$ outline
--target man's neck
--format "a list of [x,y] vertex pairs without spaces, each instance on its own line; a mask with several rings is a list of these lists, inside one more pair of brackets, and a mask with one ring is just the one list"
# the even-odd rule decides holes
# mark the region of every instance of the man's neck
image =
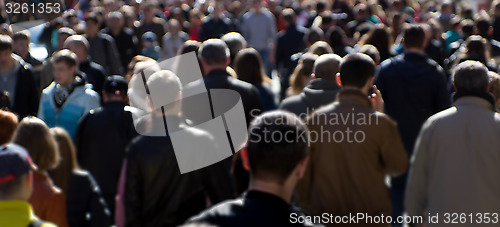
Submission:
[[283,185],[279,185],[278,183],[259,180],[257,179],[251,179],[249,185],[249,190],[253,190],[258,191],[265,192],[276,196],[279,197],[288,203],[290,204],[293,191],[293,187],[291,187],[287,186],[285,182]]

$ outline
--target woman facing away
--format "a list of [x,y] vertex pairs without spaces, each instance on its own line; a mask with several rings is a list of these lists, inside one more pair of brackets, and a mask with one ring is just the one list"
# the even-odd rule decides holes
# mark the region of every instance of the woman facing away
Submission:
[[25,148],[28,152],[33,162],[38,166],[37,171],[34,171],[33,178],[33,191],[29,201],[33,208],[35,215],[42,220],[54,223],[60,227],[68,227],[66,215],[61,215],[66,213],[66,201],[63,192],[57,187],[53,183],[47,172],[49,170],[57,167],[60,159],[56,143],[50,132],[49,127],[41,120],[35,117],[26,117],[20,122],[14,135],[12,142]]
[[66,195],[67,218],[69,226],[74,227],[82,226],[99,227],[110,226],[111,218],[105,202],[101,195],[99,187],[97,183],[89,172],[80,169],[77,163],[76,158],[75,148],[69,135],[63,128],[57,127],[49,129],[57,144],[61,161],[59,165],[54,169],[49,171],[50,176],[53,178],[54,184],[61,188]]

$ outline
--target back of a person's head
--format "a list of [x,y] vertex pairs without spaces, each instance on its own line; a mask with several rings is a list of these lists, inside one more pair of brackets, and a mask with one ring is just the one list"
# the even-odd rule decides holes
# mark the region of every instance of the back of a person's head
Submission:
[[230,55],[233,59],[239,51],[247,47],[247,43],[245,39],[240,33],[234,32],[230,32],[221,37],[221,40],[225,42],[228,47],[230,51]]
[[488,74],[490,81],[489,92],[494,95],[495,99],[496,102],[497,100],[497,104],[500,97],[500,76],[499,74],[495,72],[489,71]]
[[336,74],[339,72],[339,67],[342,60],[343,59],[339,56],[335,54],[325,54],[320,56],[319,56],[314,63],[313,69],[313,73],[316,79],[317,78],[321,78],[323,79],[335,81]]
[[[32,180],[30,176],[32,171],[37,169],[36,165],[34,165],[26,151],[23,147],[13,143],[9,143],[0,146],[0,201],[19,200],[26,201],[31,197],[32,191],[32,184],[27,182]],[[1,224],[7,224],[6,222]]]
[[11,37],[7,35],[0,35],[0,51],[12,51],[13,47],[13,41]]
[[366,35],[366,39],[364,44],[369,44],[375,46],[379,52],[389,51],[390,47],[390,35],[386,27],[382,24],[378,24],[372,28]]
[[2,145],[9,142],[12,138],[15,131],[18,125],[18,120],[17,116],[13,113],[5,110],[0,109],[0,126],[1,124],[0,131],[0,145]]
[[404,46],[406,49],[410,48],[423,49],[426,37],[424,29],[421,26],[417,25],[410,25],[404,30],[403,39]]
[[277,182],[281,185],[288,178],[295,168],[307,155],[307,150],[309,139],[308,130],[305,124],[296,116],[290,113],[281,111],[272,111],[259,116],[253,120],[249,128],[249,136],[247,144],[248,159],[251,177],[263,180]]
[[61,188],[64,192],[68,192],[69,184],[73,171],[78,170],[79,168],[76,159],[76,151],[73,143],[71,138],[65,129],[59,127],[55,127],[50,129],[51,134],[56,142],[61,160],[56,168],[50,171],[50,175],[55,185]]
[[484,16],[479,16],[475,21],[475,26],[477,30],[479,35],[483,36],[483,38],[488,38],[489,34],[489,31],[491,27],[491,23],[488,17]]
[[335,27],[330,28],[327,33],[327,40],[328,42],[331,46],[344,45],[345,41],[347,37],[344,31],[344,30],[337,26],[333,26]]
[[291,25],[295,24],[295,20],[296,14],[294,10],[290,8],[286,8],[281,12],[283,20],[289,25]]
[[183,54],[191,52],[195,52],[196,55],[198,55],[199,49],[201,45],[201,43],[197,41],[193,40],[189,40],[185,42],[184,43],[180,49],[180,54]]
[[43,171],[55,168],[58,164],[60,159],[56,142],[52,136],[49,127],[41,120],[35,117],[26,117],[21,120],[13,137],[12,141],[17,144],[23,147],[27,150],[33,161],[38,166],[38,170]]
[[473,21],[470,19],[466,19],[461,22],[462,32],[463,33],[465,37],[467,37],[473,34],[474,34],[475,26],[474,21]]
[[342,86],[346,86],[358,88],[363,88],[369,79],[373,77],[375,72],[375,63],[368,55],[360,53],[350,54],[345,56],[342,60],[340,67],[340,78]]
[[241,49],[236,56],[234,63],[234,69],[237,75],[238,79],[242,80],[249,83],[257,85],[263,83],[263,77],[265,74],[261,58],[259,54],[255,49],[251,48]]
[[380,54],[378,50],[375,46],[368,44],[367,44],[360,47],[359,52],[367,55],[376,63],[380,63]]
[[219,39],[210,39],[203,42],[199,50],[198,57],[204,62],[208,65],[217,66],[225,66],[227,63],[227,61],[230,56],[229,48],[227,46],[225,42]]
[[304,36],[304,40],[307,44],[311,45],[319,41],[322,41],[324,37],[324,33],[320,28],[314,27],[310,27]]
[[464,93],[481,94],[487,92],[489,81],[488,71],[487,67],[483,64],[477,61],[466,61],[457,65],[453,70],[453,83],[457,93]]
[[318,41],[311,46],[308,52],[319,56],[325,54],[332,54],[333,52],[333,50],[329,44],[323,41]]
[[467,53],[469,55],[473,55],[481,57],[485,61],[489,59],[485,59],[486,56],[487,40],[478,35],[472,35],[467,38],[465,42]]
[[151,75],[147,80],[147,85],[150,91],[155,91],[157,97],[151,97],[151,103],[155,109],[157,109],[163,106],[167,110],[171,109],[177,103],[175,102],[179,100],[182,88],[181,87],[181,83],[178,77],[172,71],[166,70],[161,70]]

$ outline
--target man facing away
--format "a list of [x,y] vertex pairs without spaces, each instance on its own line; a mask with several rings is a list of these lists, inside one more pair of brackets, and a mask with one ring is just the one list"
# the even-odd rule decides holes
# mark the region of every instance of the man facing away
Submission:
[[[174,139],[191,141],[181,148],[184,154],[197,154],[192,159],[203,159],[208,153],[203,151],[214,151],[218,149],[212,135],[204,131],[183,124],[181,108],[182,103],[181,86],[179,78],[172,71],[162,70],[151,75],[147,81],[147,87],[153,90],[161,89],[165,91],[164,98],[174,102],[157,109],[152,106],[153,102],[149,98],[148,102],[153,110],[151,114],[149,135],[164,135],[162,136],[150,136],[140,135],[133,140],[126,149],[124,196],[119,197],[124,198],[125,214],[125,226],[178,226],[194,215],[207,207],[207,197],[214,204],[232,197],[234,192],[233,186],[228,172],[220,162],[204,168],[181,174],[180,167],[177,160],[181,158],[174,147]],[[193,148],[200,144],[207,148],[202,151]],[[181,138],[175,137],[180,130],[183,134]]]
[[[424,124],[417,140],[413,157],[406,194],[405,207],[409,216],[420,215],[426,217],[429,213],[432,217],[439,213],[439,224],[427,224],[427,226],[443,226],[448,214],[467,214],[466,220],[461,226],[483,226],[486,222],[497,227],[500,210],[500,183],[499,178],[500,168],[498,164],[500,160],[499,150],[500,144],[498,137],[500,133],[500,114],[495,112],[495,101],[493,97],[488,91],[489,83],[488,70],[482,63],[474,61],[465,61],[457,66],[454,71],[453,81],[456,92],[454,96],[454,106],[438,113],[429,118]],[[459,222],[463,222],[462,215]],[[454,219],[450,215],[448,219]]]
[[23,147],[11,143],[0,147],[0,226],[5,227],[35,226],[42,227],[56,227],[53,224],[39,220],[35,215],[31,206],[28,202],[33,190],[33,171],[38,168],[33,164],[29,155]]
[[[425,120],[434,114],[449,107],[451,103],[451,98],[444,70],[434,61],[425,55],[424,51],[426,44],[426,36],[423,28],[417,25],[412,25],[404,31],[403,38],[404,53],[395,57],[385,60],[381,65],[375,83],[380,90],[385,102],[385,113],[390,116],[397,122],[400,133],[409,158],[419,131]],[[404,192],[407,179],[406,174],[391,180],[391,191],[393,200],[394,216],[402,215],[403,209]]]
[[[383,100],[378,90],[373,85],[375,69],[375,64],[371,58],[364,54],[357,53],[345,56],[340,66],[340,80],[342,88],[337,97],[337,101],[332,104],[318,110],[308,118],[307,123],[311,133],[310,158],[310,164],[302,180],[297,187],[297,195],[298,203],[314,215],[320,215],[325,212],[342,216],[359,213],[364,213],[372,216],[391,215],[391,200],[389,190],[385,183],[385,175],[397,175],[405,172],[408,164],[408,160],[395,122],[388,116],[378,111],[383,110]],[[374,95],[369,91],[374,88]],[[387,223],[380,226],[388,226]]]
[[[264,114],[256,118],[249,127],[249,136],[246,149],[241,151],[241,156],[245,167],[250,173],[250,181],[248,189],[241,197],[223,202],[190,219],[188,223],[213,225],[222,227],[229,226],[313,226],[313,223],[299,223],[298,219],[304,220],[305,213],[299,208],[291,204],[292,196],[295,186],[300,178],[304,175],[308,160],[307,146],[309,141],[307,126],[297,117],[290,113],[279,111],[272,111]],[[276,139],[275,135],[282,135],[281,139]]]

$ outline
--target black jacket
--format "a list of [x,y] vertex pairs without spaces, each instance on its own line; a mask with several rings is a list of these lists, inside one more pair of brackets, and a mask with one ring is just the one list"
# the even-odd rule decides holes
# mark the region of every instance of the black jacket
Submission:
[[314,79],[306,86],[300,94],[293,96],[284,99],[280,105],[279,109],[286,110],[291,112],[304,119],[316,109],[322,106],[326,105],[335,101],[337,94],[341,89],[339,85],[335,82],[321,79]]
[[21,119],[26,116],[36,116],[38,111],[39,99],[39,94],[36,82],[31,69],[30,65],[25,63],[24,61],[20,61],[21,66],[20,67],[17,74],[17,79],[15,91],[15,100],[13,100],[13,111],[19,115]]
[[117,35],[114,35],[109,28],[103,28],[102,32],[109,35],[114,38],[120,57],[120,60],[123,68],[126,69],[128,68],[128,65],[132,59],[134,57],[139,54],[138,48],[138,39],[134,35],[133,29],[127,28],[122,28],[121,32]]
[[[111,223],[111,216],[106,204],[102,198],[99,187],[91,175],[87,172],[79,170],[80,171],[74,171],[69,186],[68,192],[66,193],[67,215],[68,225],[72,227],[108,227]],[[87,214],[90,214],[90,220],[87,219]]]
[[[124,202],[127,227],[134,226],[176,226],[181,224],[207,207],[206,200],[208,195],[212,204],[231,198],[234,192],[228,172],[220,162],[204,168],[181,174],[171,139],[167,131],[166,136],[137,136],[127,148],[125,179],[125,189]],[[184,130],[185,136],[200,141],[206,140],[206,146],[214,146],[214,142],[209,134],[203,131],[188,127],[183,124],[180,118],[172,116],[165,116],[168,131]],[[164,118],[160,117],[152,118],[153,132],[165,132]]]
[[405,148],[411,157],[413,146],[422,125],[430,116],[451,106],[451,93],[448,86],[444,70],[434,61],[425,55],[414,53],[406,53],[389,59],[383,62],[376,78],[375,83],[380,91],[385,103],[385,113],[392,117],[397,123]]
[[[259,92],[257,88],[251,84],[232,77],[224,70],[213,70],[207,75],[203,78],[203,81],[197,81],[187,85],[184,93],[191,93],[187,91],[189,91],[198,86],[200,82],[204,82],[204,84],[208,92],[210,92],[210,89],[227,89],[236,91],[240,94],[246,118],[247,125],[249,125],[251,120],[256,116],[260,114],[262,109],[262,103]],[[190,105],[183,105],[183,114],[195,113],[198,107]],[[185,118],[190,119],[189,115]],[[194,122],[197,123],[202,123],[200,122]]]
[[203,19],[203,21],[199,37],[200,41],[204,41],[211,38],[220,38],[225,34],[231,31],[231,20],[225,16],[221,15],[219,19],[215,19],[212,14]]
[[291,67],[293,63],[290,59],[292,55],[305,49],[305,45],[304,36],[307,30],[306,28],[295,26],[297,25],[292,25],[285,30],[278,33],[277,43],[276,50],[276,63],[277,67],[287,69]]
[[[190,219],[188,223],[205,224],[221,227],[231,227],[236,226],[240,227],[273,226],[321,226],[310,223],[302,223],[305,219],[305,212],[298,207],[289,204],[281,198],[271,194],[259,191],[247,191],[242,197],[233,200],[229,200],[215,206]],[[299,223],[299,216],[301,221]]]
[[133,124],[132,113],[128,111],[130,107],[126,107],[126,103],[118,102],[106,102],[103,106],[95,110],[91,110],[88,114],[83,117],[79,123],[77,131],[75,135],[75,143],[77,150],[78,161],[81,167],[87,170],[93,175],[100,186],[103,196],[112,212],[114,211],[115,198],[117,191],[117,187],[123,160],[125,156],[125,148],[137,134]]
[[90,56],[87,61],[80,64],[79,66],[79,70],[85,74],[85,80],[89,83],[93,85],[93,90],[97,92],[100,95],[102,95],[103,85],[104,87],[104,82],[107,76],[104,67],[92,61],[91,62]]

